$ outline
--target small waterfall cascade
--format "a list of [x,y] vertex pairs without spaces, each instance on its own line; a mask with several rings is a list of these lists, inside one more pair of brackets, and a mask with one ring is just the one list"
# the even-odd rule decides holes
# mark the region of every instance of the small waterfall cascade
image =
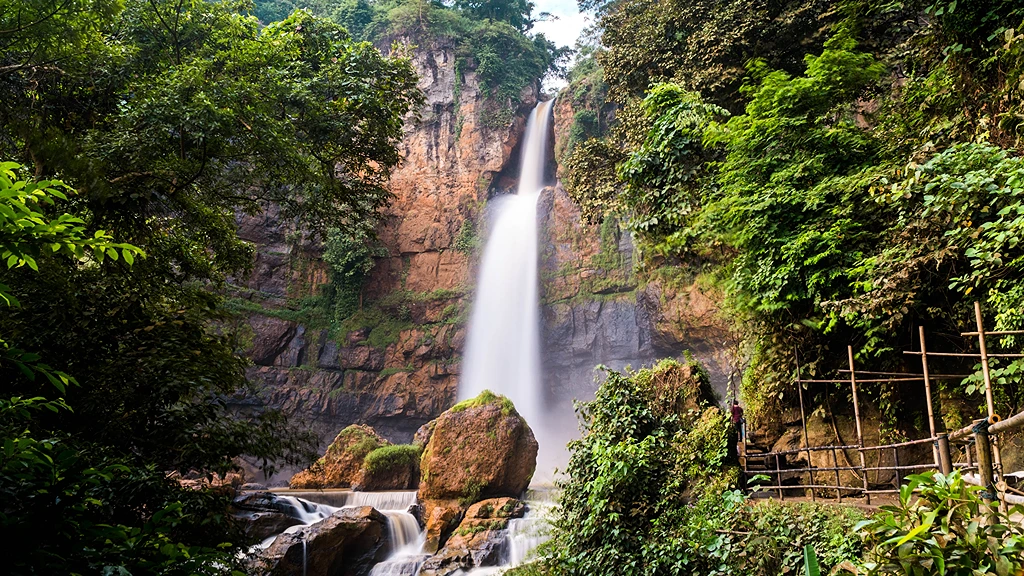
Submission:
[[[327,518],[342,508],[351,507],[373,506],[387,518],[390,541],[390,555],[388,559],[377,565],[383,567],[394,560],[402,560],[420,554],[426,535],[421,531],[417,520],[408,510],[416,501],[416,491],[358,492],[337,490],[323,491],[299,491],[289,490],[287,495],[278,493],[277,498],[279,502],[290,505],[292,509],[292,516],[300,518],[303,523],[286,529],[284,533],[293,533],[305,527]],[[371,574],[379,576],[409,574],[417,574],[418,564],[416,570],[407,572],[377,572],[376,566]],[[277,535],[269,538],[260,545],[264,548],[269,547]]]
[[543,444],[538,428],[542,422],[544,397],[541,377],[538,281],[537,202],[544,183],[549,126],[553,99],[537,104],[530,115],[521,149],[519,184],[516,194],[499,197],[491,201],[492,217],[489,236],[483,252],[469,326],[459,393],[460,399],[473,398],[486,388],[510,398]]

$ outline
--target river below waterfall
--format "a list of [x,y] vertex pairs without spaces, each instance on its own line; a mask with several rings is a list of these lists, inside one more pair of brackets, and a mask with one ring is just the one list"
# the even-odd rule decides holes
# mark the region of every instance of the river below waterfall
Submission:
[[[411,491],[362,492],[337,489],[320,491],[310,490],[273,490],[279,502],[291,505],[293,516],[302,519],[303,524],[290,527],[284,533],[293,533],[304,527],[325,519],[345,507],[372,506],[388,518],[389,547],[388,558],[374,565],[369,576],[417,576],[423,563],[431,556],[423,552],[425,533],[416,517],[411,511],[417,502],[417,492]],[[530,490],[526,495],[527,511],[524,517],[510,520],[507,529],[498,531],[496,537],[502,540],[501,565],[475,568],[469,571],[459,571],[454,574],[481,576],[499,574],[528,560],[533,551],[547,539],[547,516],[553,504],[550,492]],[[271,545],[278,534],[262,542],[263,549]]]

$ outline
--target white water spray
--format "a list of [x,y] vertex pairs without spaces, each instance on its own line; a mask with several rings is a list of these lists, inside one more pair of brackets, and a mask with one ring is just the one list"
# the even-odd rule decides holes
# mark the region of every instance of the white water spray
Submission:
[[539,103],[529,117],[522,147],[518,193],[493,200],[494,215],[488,240],[483,253],[469,328],[459,393],[460,399],[472,398],[487,389],[510,398],[542,442],[538,428],[542,421],[544,397],[541,374],[538,284],[537,203],[544,181],[549,123],[553,100]]

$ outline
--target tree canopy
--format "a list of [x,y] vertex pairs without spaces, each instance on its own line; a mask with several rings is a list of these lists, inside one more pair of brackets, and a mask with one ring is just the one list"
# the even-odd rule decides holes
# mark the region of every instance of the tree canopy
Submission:
[[[611,214],[624,220],[639,242],[646,266],[689,266],[726,292],[726,308],[748,333],[753,359],[744,381],[751,416],[761,424],[778,425],[771,416],[788,395],[794,349],[811,361],[808,369],[822,374],[841,368],[842,355],[833,353],[853,342],[861,360],[881,369],[899,369],[905,360],[894,351],[911,348],[915,325],[925,322],[939,332],[957,333],[971,318],[973,299],[981,299],[1000,330],[1020,327],[1015,196],[1020,123],[1021,34],[1024,12],[1013,2],[818,2],[811,0],[776,2],[623,1],[604,5],[600,12],[601,44],[596,56],[611,98],[619,104],[615,125],[576,147],[566,161],[565,187],[593,220]],[[999,412],[1014,413],[1024,405],[1024,389],[1015,364],[1005,367]],[[899,395],[891,390],[879,399],[888,433],[898,434]],[[968,399],[979,390],[970,378],[954,390]]]
[[397,162],[404,118],[421,101],[410,59],[400,51],[384,54],[368,42],[355,41],[340,25],[302,10],[262,27],[244,2],[171,1],[81,2],[18,0],[0,10],[0,158],[9,159],[0,173],[0,249],[3,253],[0,293],[11,306],[0,319],[0,334],[7,351],[0,359],[0,377],[5,383],[3,439],[18,449],[3,456],[0,518],[11,552],[6,565],[16,573],[207,573],[231,571],[244,539],[224,525],[221,497],[185,490],[165,477],[168,471],[226,472],[241,454],[272,462],[309,463],[313,438],[275,411],[257,406],[243,414],[228,408],[230,400],[248,391],[237,335],[228,329],[218,292],[226,279],[249,270],[252,250],[236,233],[236,217],[275,206],[313,234],[367,238],[390,195],[385,186]]

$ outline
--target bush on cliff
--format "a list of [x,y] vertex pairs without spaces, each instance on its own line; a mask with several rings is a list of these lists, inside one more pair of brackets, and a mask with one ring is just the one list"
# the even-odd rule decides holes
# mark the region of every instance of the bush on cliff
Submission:
[[851,528],[862,516],[854,509],[773,503],[754,504],[733,487],[738,471],[729,458],[731,427],[726,414],[715,405],[705,374],[696,363],[683,364],[668,359],[649,369],[623,373],[609,370],[594,400],[579,407],[585,435],[569,445],[572,453],[554,523],[553,539],[539,563],[523,574],[540,572],[560,575],[647,574],[776,576],[802,567],[802,544],[812,544],[825,567],[858,556],[859,542]]
[[419,447],[411,445],[393,445],[378,448],[368,454],[364,460],[364,468],[368,471],[374,473],[386,472],[397,468],[418,465],[421,454]]
[[418,488],[419,478],[419,462],[422,450],[416,445],[390,445],[380,447],[367,454],[359,474],[353,485],[353,489],[366,491],[385,490],[405,490]]

